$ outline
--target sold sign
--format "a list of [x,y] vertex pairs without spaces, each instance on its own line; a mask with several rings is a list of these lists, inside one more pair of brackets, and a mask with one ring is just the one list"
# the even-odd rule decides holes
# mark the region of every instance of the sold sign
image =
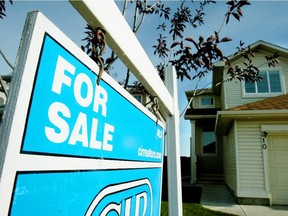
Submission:
[[1,164],[0,201],[1,205],[0,215],[126,215],[159,215],[160,209],[164,130],[161,122],[156,124],[157,119],[106,73],[99,85],[96,84],[98,67],[90,58],[39,12],[31,12],[28,16],[19,53],[14,76],[16,80],[11,86],[11,93],[2,128],[2,141],[4,147]]

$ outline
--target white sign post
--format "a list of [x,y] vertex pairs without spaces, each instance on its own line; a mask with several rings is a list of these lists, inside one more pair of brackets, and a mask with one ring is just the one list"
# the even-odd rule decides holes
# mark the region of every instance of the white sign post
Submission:
[[165,72],[165,83],[170,93],[173,98],[173,111],[174,115],[171,116],[167,115],[166,122],[168,140],[167,147],[167,162],[168,184],[168,191],[169,211],[169,215],[182,215],[182,187],[181,174],[180,151],[180,144],[179,139],[180,141],[179,124],[180,124],[179,120],[178,97],[177,83],[176,72],[174,68],[168,67]]
[[127,66],[143,85],[152,95],[157,96],[167,114],[168,141],[168,153],[167,157],[168,163],[168,175],[169,215],[174,216],[182,216],[182,188],[181,183],[180,160],[179,124],[178,97],[176,76],[174,76],[175,72],[170,70],[166,77],[166,88],[158,75],[156,70],[129,26],[113,0],[87,0],[75,1],[71,0],[70,2],[92,28],[103,27],[107,33],[107,42],[109,46],[119,57],[122,61]]

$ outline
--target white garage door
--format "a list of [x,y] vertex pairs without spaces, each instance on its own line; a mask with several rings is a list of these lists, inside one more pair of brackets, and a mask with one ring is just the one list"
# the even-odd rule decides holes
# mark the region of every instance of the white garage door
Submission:
[[270,188],[272,196],[272,204],[284,205],[288,205],[288,135],[281,135],[273,136],[268,136],[269,163]]

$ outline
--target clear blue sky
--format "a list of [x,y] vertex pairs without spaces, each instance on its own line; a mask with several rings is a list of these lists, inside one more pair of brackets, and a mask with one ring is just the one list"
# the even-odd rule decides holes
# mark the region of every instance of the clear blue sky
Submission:
[[[5,54],[10,62],[14,64],[27,11],[39,10],[67,35],[79,46],[83,44],[84,32],[85,22],[71,5],[68,1],[27,1],[20,0],[14,2],[12,7],[7,1],[7,17],[0,21],[0,48]],[[287,12],[288,8],[288,1],[251,1],[251,6],[243,7],[244,16],[240,22],[234,20],[227,26],[222,29],[220,36],[222,37],[226,36],[232,38],[232,42],[226,44],[221,47],[226,55],[231,54],[235,52],[240,40],[244,41],[246,46],[258,40],[263,40],[283,47],[288,49],[288,16]],[[198,38],[199,35],[208,36],[220,28],[227,7],[224,1],[219,1],[218,4],[210,6],[205,12],[207,16],[206,17],[205,25],[191,33],[190,37]],[[151,30],[159,24],[153,19],[145,19],[146,25],[137,35],[152,62],[156,64],[156,59],[153,55],[153,49],[151,48],[155,43],[155,33]],[[189,121],[185,121],[182,116],[180,123],[181,149],[181,154],[187,156],[190,154],[189,145],[189,141],[191,134]],[[179,109],[181,114],[187,103],[185,95],[185,91],[191,90],[195,88],[195,82],[187,80],[183,82],[179,82]],[[0,74],[6,74],[12,71],[0,56]],[[117,79],[124,74],[115,66],[111,74]],[[201,88],[211,81],[211,77],[207,75],[199,87]],[[121,5],[121,1],[117,1],[117,5]],[[168,1],[174,3],[177,1]]]

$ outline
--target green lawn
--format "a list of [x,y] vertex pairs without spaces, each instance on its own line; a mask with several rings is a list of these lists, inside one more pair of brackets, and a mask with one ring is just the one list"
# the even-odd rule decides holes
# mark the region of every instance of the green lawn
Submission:
[[[211,210],[203,207],[200,204],[192,203],[191,204],[183,203],[183,216],[195,216],[199,215],[200,216],[236,216],[233,214],[225,213]],[[168,202],[162,202],[161,207],[161,216],[168,216]]]

